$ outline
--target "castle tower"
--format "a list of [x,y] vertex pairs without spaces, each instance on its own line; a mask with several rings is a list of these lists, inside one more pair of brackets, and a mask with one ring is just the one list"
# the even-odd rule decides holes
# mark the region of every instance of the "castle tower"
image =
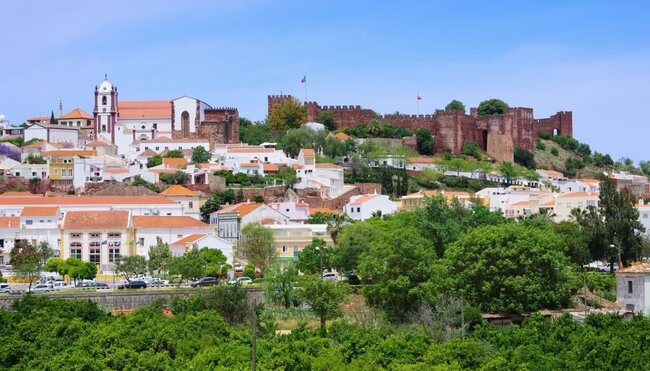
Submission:
[[114,129],[119,115],[118,112],[118,95],[117,88],[109,82],[105,74],[105,79],[99,86],[95,86],[95,101],[93,110],[95,135],[98,138],[102,137],[114,144],[115,142],[115,134]]

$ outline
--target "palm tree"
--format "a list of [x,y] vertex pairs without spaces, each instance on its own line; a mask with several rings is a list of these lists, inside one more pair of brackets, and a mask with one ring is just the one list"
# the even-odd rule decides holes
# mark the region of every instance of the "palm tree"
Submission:
[[330,234],[335,244],[338,236],[338,235],[345,225],[349,224],[352,220],[345,214],[335,214],[327,221],[328,227],[327,225],[327,230]]

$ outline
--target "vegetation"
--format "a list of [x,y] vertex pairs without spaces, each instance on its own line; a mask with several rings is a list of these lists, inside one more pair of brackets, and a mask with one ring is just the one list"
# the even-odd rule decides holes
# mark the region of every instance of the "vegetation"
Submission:
[[517,146],[514,151],[514,162],[526,168],[531,170],[535,170],[537,166],[535,161],[533,152],[524,149]]
[[263,273],[272,263],[275,259],[276,255],[274,244],[273,232],[267,228],[258,223],[249,223],[241,229],[241,245],[242,251],[246,259]]
[[305,301],[309,305],[311,309],[320,319],[320,330],[322,335],[326,336],[326,320],[339,318],[342,314],[341,305],[349,292],[349,288],[346,283],[339,282],[335,283],[330,281],[324,280],[319,276],[311,276],[302,281],[302,285],[299,291],[299,297]]
[[161,190],[158,186],[143,179],[140,175],[136,175],[133,180],[132,183],[133,186],[141,186],[146,188],[154,192],[159,193],[160,193]]
[[168,150],[167,153],[162,157],[167,158],[184,158],[184,154],[183,154],[182,150],[178,149]]
[[464,155],[473,157],[478,160],[482,160],[482,153],[480,148],[478,144],[475,142],[470,141],[463,144],[462,152]]
[[[298,277],[298,271],[294,265],[290,264],[283,268],[277,263],[273,265],[266,271],[263,286],[266,300],[275,305],[281,306],[285,308],[289,308],[298,304],[298,300],[296,288],[296,281]],[[254,269],[252,278],[254,278]]]
[[10,251],[10,263],[13,267],[18,277],[25,277],[28,281],[30,290],[35,277],[37,279],[45,264],[53,254],[52,250],[47,242],[41,242],[36,245],[30,243],[26,240],[16,240],[14,246]]
[[336,126],[335,117],[333,113],[333,112],[327,110],[323,110],[321,111],[320,111],[317,118],[317,122],[323,124],[328,130],[332,131],[336,130]]
[[466,109],[466,108],[464,104],[463,103],[455,99],[446,105],[445,110],[449,111],[450,110],[462,110],[464,113]]
[[245,118],[240,118],[240,136],[239,140],[243,143],[247,143],[251,145],[258,145],[267,142],[271,142],[273,139],[269,126],[264,122],[256,122],[254,123],[249,120]]
[[148,159],[146,166],[149,168],[161,165],[163,161],[162,156],[161,156],[157,154]]
[[163,272],[167,272],[168,265],[172,258],[172,254],[168,244],[163,242],[161,238],[157,238],[157,243],[149,247],[147,264],[148,270],[151,274],[155,274],[159,275]]
[[138,255],[128,256],[121,257],[116,261],[115,268],[115,272],[120,275],[124,276],[127,281],[129,281],[133,278],[140,275],[144,275],[147,271],[147,261],[145,257]]
[[31,154],[26,158],[26,162],[29,164],[45,164],[48,162],[42,157]]
[[192,281],[197,280],[205,275],[206,269],[206,262],[204,256],[198,248],[197,246],[194,246],[182,256],[172,258],[168,264],[168,270],[171,275],[175,275],[179,277],[178,284],[180,284],[188,280]]
[[204,222],[208,223],[210,214],[221,209],[221,206],[225,204],[234,204],[237,200],[235,193],[232,189],[228,189],[223,192],[213,192],[210,196],[206,201],[200,208],[201,218]]
[[199,146],[194,149],[192,153],[191,162],[195,164],[200,163],[209,163],[212,157],[212,153],[211,153],[202,146]]
[[480,103],[477,109],[477,113],[479,116],[483,116],[497,114],[501,114],[505,112],[505,110],[509,108],[508,104],[501,100],[497,99],[491,99],[480,102]]
[[289,129],[294,129],[298,128],[303,124],[307,122],[307,111],[300,101],[292,97],[288,98],[275,104],[268,118],[267,123],[271,132],[277,134],[281,133]]
[[392,126],[391,124],[379,119],[376,119],[369,122],[357,124],[355,127],[342,129],[344,133],[357,138],[401,138],[413,135],[413,134],[410,130]]
[[296,266],[299,271],[305,274],[318,275],[322,274],[325,271],[331,270],[333,266],[333,248],[327,247],[324,240],[315,237],[312,242],[301,250],[298,255],[298,262]]
[[[325,336],[318,330],[310,330],[305,326],[299,326],[289,335],[276,335],[272,309],[259,309],[264,319],[257,329],[257,367],[261,369],[368,370],[373,369],[432,370],[447,369],[540,369],[547,370],[570,369],[644,369],[650,359],[650,352],[641,342],[629,340],[650,337],[650,319],[640,316],[628,320],[616,315],[590,314],[583,324],[575,323],[568,314],[551,321],[536,314],[520,325],[497,327],[480,322],[468,328],[463,339],[455,316],[442,317],[451,313],[439,304],[417,323],[400,327],[378,324],[359,323],[349,316],[331,322]],[[80,369],[123,369],[156,370],[191,369],[247,369],[251,367],[251,331],[248,325],[254,312],[246,299],[245,290],[236,285],[211,288],[205,292],[174,300],[171,306],[174,317],[168,318],[162,313],[159,306],[144,307],[127,316],[110,317],[92,301],[55,299],[29,295],[16,302],[13,311],[0,311],[0,344],[0,362],[6,369],[67,369],[72,365]]]
[[417,149],[420,154],[427,155],[432,155],[434,151],[435,142],[432,135],[427,129],[423,128],[419,128],[416,132]]
[[161,173],[159,176],[160,181],[164,183],[169,185],[178,184],[186,184],[188,180],[189,175],[182,171],[179,170],[173,173]]

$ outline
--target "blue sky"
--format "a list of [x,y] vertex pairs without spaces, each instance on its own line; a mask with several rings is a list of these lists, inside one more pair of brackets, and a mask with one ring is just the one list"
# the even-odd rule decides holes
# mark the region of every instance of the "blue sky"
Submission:
[[121,100],[168,99],[184,95],[196,97],[214,106],[238,106],[241,115],[253,119],[263,119],[266,113],[266,95],[282,92],[302,97],[301,76],[308,75],[307,98],[325,105],[359,104],[382,113],[416,113],[416,92],[422,96],[419,113],[430,113],[455,98],[475,107],[482,99],[501,98],[513,106],[534,107],[536,117],[545,117],[561,109],[574,111],[574,136],[600,151],[641,160],[650,158],[644,150],[650,133],[646,109],[650,102],[650,4],[645,2],[585,1],[269,1],[15,1],[0,4],[0,111],[16,124],[33,115],[49,115],[62,98],[65,111],[77,107],[92,112],[93,87],[101,82],[105,72],[119,88]]

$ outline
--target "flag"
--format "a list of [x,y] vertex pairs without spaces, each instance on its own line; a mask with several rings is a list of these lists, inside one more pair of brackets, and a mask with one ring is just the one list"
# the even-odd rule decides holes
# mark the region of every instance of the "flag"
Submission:
[[422,98],[419,94],[419,92],[417,95],[417,99],[418,101],[422,100]]
[[306,83],[306,76],[303,76],[301,80],[301,83]]
[[109,241],[105,240],[103,241],[102,241],[101,245],[105,245],[109,243],[107,242]]

